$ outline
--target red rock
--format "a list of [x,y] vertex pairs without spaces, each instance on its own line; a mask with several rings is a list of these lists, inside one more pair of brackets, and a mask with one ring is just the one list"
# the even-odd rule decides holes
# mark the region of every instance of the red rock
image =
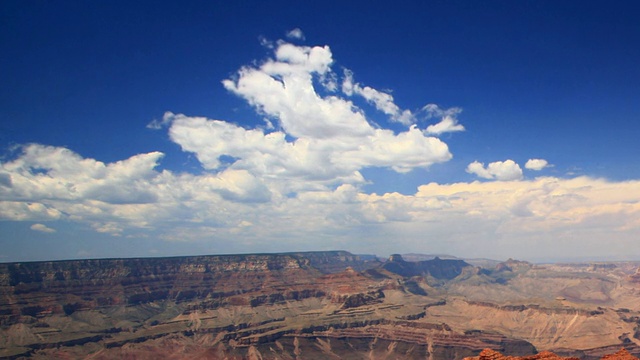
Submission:
[[539,353],[535,355],[520,357],[506,356],[494,350],[488,349],[484,349],[479,355],[478,357],[471,357],[463,359],[465,360],[581,360],[574,357],[561,357],[553,353],[548,351],[544,351]]
[[607,355],[601,358],[603,360],[639,360],[639,358],[632,355],[625,349],[624,348],[613,354]]
[[[476,357],[468,357],[462,360],[580,360],[579,358],[571,357],[562,357],[548,351],[541,352],[535,355],[520,357],[506,356],[497,351],[489,349],[485,349]],[[639,358],[632,355],[624,348],[613,354],[606,355],[600,359],[603,360],[640,360]]]

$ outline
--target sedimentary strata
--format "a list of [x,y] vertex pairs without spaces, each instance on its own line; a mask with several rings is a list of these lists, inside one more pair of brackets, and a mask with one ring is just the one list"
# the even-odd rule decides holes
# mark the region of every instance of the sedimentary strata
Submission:
[[480,355],[485,348],[513,356],[531,356],[540,350],[552,350],[560,356],[590,360],[614,353],[623,347],[632,354],[640,355],[640,286],[633,281],[639,264],[623,264],[574,267],[570,264],[540,266],[511,260],[491,268],[474,267],[459,259],[432,258],[409,263],[397,255],[385,262],[369,256],[364,260],[345,251],[233,255],[135,259],[110,259],[0,264],[0,358],[65,356],[71,358],[116,359],[126,357],[149,358],[156,357],[230,359],[358,358],[459,359]]

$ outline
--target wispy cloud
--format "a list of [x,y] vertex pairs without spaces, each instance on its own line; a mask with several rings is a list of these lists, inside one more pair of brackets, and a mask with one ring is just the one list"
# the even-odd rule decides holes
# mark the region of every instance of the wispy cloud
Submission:
[[154,119],[145,126],[149,129],[156,130],[164,129],[163,128],[167,127],[170,123],[169,119],[165,117],[162,118],[164,119],[158,120],[159,119]]
[[358,83],[354,82],[352,71],[346,69],[344,72],[344,78],[342,84],[342,92],[348,96],[357,95],[362,97],[367,101],[375,106],[377,110],[378,110],[389,116],[391,120],[406,125],[410,125],[416,122],[415,116],[408,110],[402,110],[395,104],[393,96],[391,94],[377,90],[368,86],[362,86]]
[[457,132],[465,130],[464,126],[458,123],[457,115],[461,113],[462,109],[457,107],[446,109],[441,109],[437,104],[428,104],[421,109],[426,113],[426,119],[437,118],[441,118],[440,122],[436,124],[430,125],[427,127],[426,132],[428,134],[438,135],[449,132]]
[[295,28],[286,33],[286,37],[290,39],[303,40],[305,40],[305,36],[303,32],[300,28]]

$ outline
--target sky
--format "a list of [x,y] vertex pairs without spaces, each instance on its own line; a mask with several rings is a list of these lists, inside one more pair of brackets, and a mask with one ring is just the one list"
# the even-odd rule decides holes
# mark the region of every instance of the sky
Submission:
[[453,255],[466,258],[516,259],[537,261],[640,260],[640,45],[640,4],[634,1],[373,1],[362,7],[358,2],[240,1],[107,1],[6,1],[0,3],[0,262],[70,259],[328,250],[340,249],[359,254],[425,253]]

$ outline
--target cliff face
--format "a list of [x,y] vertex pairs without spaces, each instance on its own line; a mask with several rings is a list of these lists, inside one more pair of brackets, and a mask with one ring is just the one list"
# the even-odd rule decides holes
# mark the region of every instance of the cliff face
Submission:
[[[504,268],[482,271],[456,259],[407,262],[398,256],[385,263],[376,260],[364,261],[345,251],[209,256],[137,259],[112,259],[0,264],[0,358],[27,356],[44,359],[53,357],[109,359],[166,357],[183,358],[291,359],[296,358],[404,358],[459,359],[477,355],[486,348],[514,356],[536,354],[536,346],[546,349],[554,348],[558,354],[592,360],[616,351],[621,346],[635,354],[640,352],[640,307],[637,303],[638,286],[630,280],[638,265],[582,267],[575,273],[567,273],[567,264],[561,271],[510,261]],[[567,288],[585,298],[601,299],[602,295],[582,294],[580,289],[597,289],[610,297],[610,305],[567,302],[535,303],[538,288],[570,278],[569,284],[548,292],[567,293]]]
[[376,261],[368,262],[361,261],[358,256],[344,251],[329,251],[325,252],[307,252],[275,254],[224,255],[157,258],[107,259],[79,260],[47,262],[0,263],[0,286],[15,286],[21,284],[41,283],[45,286],[60,281],[105,281],[148,276],[161,276],[182,273],[203,273],[245,271],[258,271],[314,268],[325,273],[341,271],[349,266],[358,270],[362,270],[379,265]]
[[638,268],[633,275],[630,275],[629,279],[630,277],[631,282],[635,283],[640,284],[640,268]]
[[24,317],[40,317],[52,314],[71,314],[75,311],[121,305],[136,305],[160,301],[182,302],[200,300],[207,300],[209,306],[216,307],[231,303],[259,303],[292,300],[325,295],[314,286],[314,279],[325,273],[341,271],[348,267],[363,269],[377,265],[377,262],[363,262],[356,256],[344,251],[322,252],[179,257],[167,258],[114,259],[83,260],[0,264],[0,325],[9,325],[25,321]]
[[428,275],[434,278],[444,280],[450,280],[460,275],[465,267],[469,267],[472,266],[462,260],[450,259],[443,260],[437,257],[431,260],[412,262],[408,262],[403,259],[401,255],[395,254],[390,256],[389,261],[383,265],[384,270],[406,277],[421,276]]

